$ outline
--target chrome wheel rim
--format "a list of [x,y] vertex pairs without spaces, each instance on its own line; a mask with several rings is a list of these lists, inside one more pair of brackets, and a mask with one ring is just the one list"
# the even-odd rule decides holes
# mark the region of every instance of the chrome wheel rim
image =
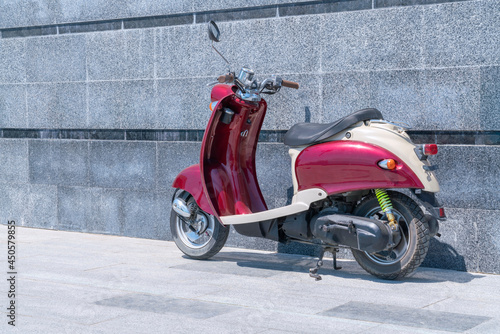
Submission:
[[[401,235],[401,239],[399,243],[391,250],[374,253],[369,253],[365,252],[368,258],[374,262],[381,265],[391,265],[400,262],[403,257],[407,254],[410,247],[409,224],[403,215],[398,211],[392,208],[392,211],[399,225]],[[371,210],[365,217],[382,220],[387,220],[386,214],[382,211],[380,207],[378,207]]]
[[193,224],[189,224],[186,220],[182,219],[178,216],[176,218],[176,224],[178,236],[183,243],[188,247],[196,249],[201,248],[205,246],[211,241],[213,237],[214,225],[214,220],[212,216],[205,213],[199,211]]

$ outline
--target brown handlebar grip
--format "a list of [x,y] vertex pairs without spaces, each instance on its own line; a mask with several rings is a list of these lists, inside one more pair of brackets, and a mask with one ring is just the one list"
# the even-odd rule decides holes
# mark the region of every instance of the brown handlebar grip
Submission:
[[234,77],[233,74],[230,73],[226,75],[222,75],[218,77],[217,81],[220,83],[230,82],[234,81]]
[[299,83],[294,82],[286,80],[282,80],[282,86],[284,86],[290,88],[299,89]]

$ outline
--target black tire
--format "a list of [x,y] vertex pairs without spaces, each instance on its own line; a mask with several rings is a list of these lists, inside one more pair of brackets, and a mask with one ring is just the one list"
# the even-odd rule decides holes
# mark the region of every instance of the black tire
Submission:
[[[377,277],[390,280],[397,279],[407,276],[413,273],[424,260],[428,250],[430,238],[428,224],[421,209],[412,199],[407,196],[397,192],[388,191],[388,193],[393,205],[393,211],[399,223],[402,235],[401,240],[391,253],[387,252],[382,252],[369,254],[365,252],[353,249],[352,252],[359,265],[369,273]],[[365,217],[373,217],[374,215],[385,220],[387,218],[381,216],[381,210],[379,204],[375,195],[370,195],[363,199],[354,210],[354,215]]]
[[[193,198],[190,195],[187,199],[188,206],[192,206],[198,208],[198,217],[200,220],[207,221],[207,227],[204,229],[200,229],[201,233],[197,233],[189,228],[189,224],[179,217],[177,213],[172,208],[170,219],[170,227],[173,239],[179,249],[185,254],[191,258],[196,259],[207,259],[217,254],[223,247],[229,235],[229,226],[223,226],[214,216],[207,213],[199,208]],[[182,191],[178,191],[174,197],[181,195]],[[206,238],[206,240],[202,239],[199,244],[195,243],[202,238]],[[197,236],[200,238],[196,240]]]

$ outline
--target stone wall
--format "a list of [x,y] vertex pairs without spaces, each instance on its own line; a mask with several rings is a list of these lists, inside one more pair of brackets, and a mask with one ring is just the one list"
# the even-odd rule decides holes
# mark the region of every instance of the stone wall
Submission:
[[[168,226],[173,179],[182,168],[197,162],[203,130],[210,115],[208,108],[210,88],[205,85],[227,70],[225,63],[210,49],[205,22],[216,19],[222,32],[222,42],[216,45],[234,67],[249,65],[261,76],[276,74],[301,83],[300,91],[285,90],[268,100],[269,108],[258,153],[258,173],[269,208],[284,205],[289,199],[290,177],[288,149],[280,142],[286,129],[297,122],[330,122],[360,108],[377,107],[387,119],[411,123],[414,141],[439,144],[439,155],[431,159],[441,168],[436,172],[442,188],[439,198],[445,204],[449,220],[442,224],[442,238],[433,240],[426,265],[463,270],[500,273],[500,233],[496,226],[499,215],[500,141],[500,2],[493,0],[466,1],[412,0],[294,1],[288,0],[232,1],[131,1],[4,0],[0,5],[0,203],[2,224],[11,218],[26,226],[163,239],[171,239]],[[295,246],[278,246],[269,240],[245,238],[232,232],[228,245],[290,252],[302,250]]]

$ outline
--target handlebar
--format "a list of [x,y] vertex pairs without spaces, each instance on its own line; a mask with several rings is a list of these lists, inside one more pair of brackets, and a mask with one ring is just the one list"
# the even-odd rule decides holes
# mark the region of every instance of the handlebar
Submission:
[[299,89],[299,83],[298,83],[291,81],[286,80],[282,80],[282,86],[295,89]]
[[253,78],[254,74],[253,70],[243,67],[237,77],[234,72],[232,72],[219,76],[215,82],[208,84],[210,86],[218,83],[223,84],[233,84],[237,86],[239,96],[245,99],[256,101],[260,101],[260,94],[266,94],[271,95],[279,92],[281,87],[286,87],[295,89],[299,89],[299,83],[282,79],[281,77],[273,75],[260,82]]
[[220,83],[233,82],[234,80],[234,74],[230,73],[228,74],[219,76],[217,80]]

